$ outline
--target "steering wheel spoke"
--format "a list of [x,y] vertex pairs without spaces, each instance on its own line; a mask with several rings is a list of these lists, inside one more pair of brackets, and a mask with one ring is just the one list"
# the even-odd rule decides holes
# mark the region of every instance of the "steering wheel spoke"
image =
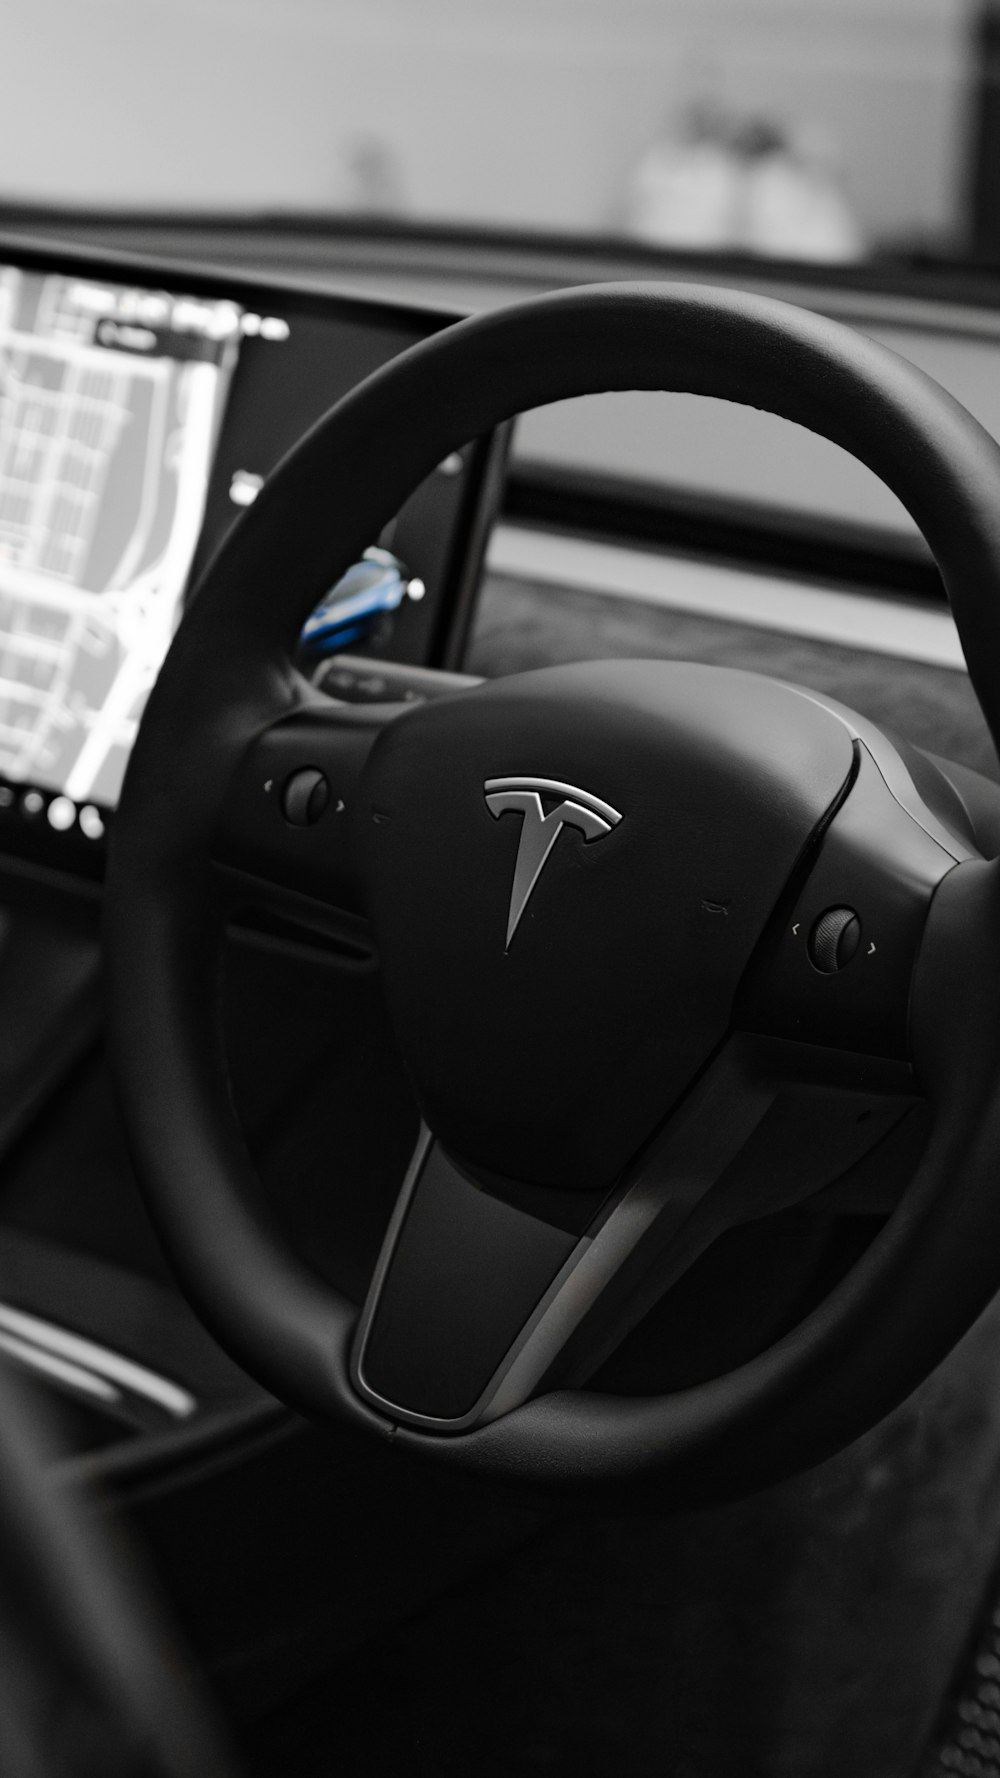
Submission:
[[233,772],[217,823],[213,857],[236,899],[280,907],[300,898],[355,914],[363,912],[355,845],[357,791],[361,774],[374,740],[384,726],[407,708],[400,705],[355,706],[317,700],[261,730],[249,743]]
[[788,1042],[739,1036],[728,1043],[682,1107],[649,1148],[595,1227],[576,1287],[587,1307],[545,1381],[577,1385],[585,1382],[651,1308],[727,1232],[797,1206],[817,1212],[888,1215],[904,1189],[927,1134],[914,1075],[906,1065]]
[[[441,1433],[461,1433],[510,1411],[545,1387],[582,1384],[662,1295],[729,1229],[814,1199],[819,1207],[873,1214],[888,1213],[913,1164],[919,1095],[907,1066],[781,1041],[740,1037],[731,1041],[666,1127],[611,1194],[544,1193],[494,1179],[485,1184],[452,1158],[424,1129],[373,1279],[355,1345],[352,1380],[366,1401],[401,1422]],[[877,1149],[879,1164],[865,1166]]]
[[940,882],[957,864],[975,855],[969,842],[924,802],[894,746],[870,728],[863,738],[855,735],[855,771],[840,803],[795,873],[743,984],[737,1008],[737,1022],[747,1028],[851,1051],[904,1058],[910,1054],[909,1014],[912,978],[931,902]]
[[387,1235],[355,1340],[351,1374],[358,1393],[391,1418],[437,1431],[459,1432],[494,1416],[497,1386],[547,1298],[573,1263],[582,1237],[481,1186],[425,1129],[421,1135]]

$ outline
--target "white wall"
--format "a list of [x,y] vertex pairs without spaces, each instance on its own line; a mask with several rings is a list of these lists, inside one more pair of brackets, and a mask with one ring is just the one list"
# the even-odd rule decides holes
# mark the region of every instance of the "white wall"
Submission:
[[668,112],[693,88],[713,90],[732,106],[820,124],[840,143],[848,185],[871,231],[940,234],[952,228],[959,206],[968,0],[168,0],[3,0],[0,4],[0,190],[15,196],[170,205],[325,206],[351,200],[351,144],[376,136],[394,151],[408,208],[423,215],[589,228],[614,225],[628,169]]

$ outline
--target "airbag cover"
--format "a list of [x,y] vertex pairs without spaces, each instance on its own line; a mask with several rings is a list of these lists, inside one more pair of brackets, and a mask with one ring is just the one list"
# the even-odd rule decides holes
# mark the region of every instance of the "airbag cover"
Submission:
[[[677,662],[589,662],[521,674],[409,713],[382,731],[366,767],[358,808],[362,861],[390,1011],[424,1116],[443,1143],[473,1166],[525,1182],[565,1188],[607,1187],[679,1097],[726,1031],[739,978],[797,860],[851,775],[852,736],[842,719],[797,690],[750,674]],[[512,932],[514,875],[519,901],[543,852],[544,858]],[[578,807],[563,790],[531,792],[531,778],[585,792]]]

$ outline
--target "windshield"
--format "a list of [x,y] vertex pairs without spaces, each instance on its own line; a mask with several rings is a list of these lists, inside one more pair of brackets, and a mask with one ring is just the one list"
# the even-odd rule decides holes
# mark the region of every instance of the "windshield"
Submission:
[[933,259],[982,263],[1000,258],[1000,214],[994,170],[1000,156],[1000,7],[995,0],[503,0],[186,0],[38,0],[5,10],[5,101],[0,111],[0,193],[9,205],[159,211],[292,211],[639,241],[667,247],[834,264]]

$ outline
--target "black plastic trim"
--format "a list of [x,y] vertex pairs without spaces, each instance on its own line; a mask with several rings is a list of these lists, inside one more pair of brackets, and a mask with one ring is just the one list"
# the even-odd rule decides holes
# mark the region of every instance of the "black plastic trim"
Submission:
[[944,606],[946,597],[939,571],[923,539],[875,526],[765,504],[520,458],[510,468],[502,509],[504,519],[606,541],[654,546],[749,567],[756,566],[810,579],[890,593]]
[[[792,285],[801,301],[805,287],[832,300],[841,315],[843,299],[856,301],[859,314],[872,299],[923,299],[928,305],[927,327],[935,331],[944,325],[933,313],[933,305],[957,305],[981,312],[969,318],[969,329],[996,338],[999,324],[985,312],[1000,307],[1000,265],[985,256],[951,261],[901,247],[853,264],[832,266],[732,252],[687,252],[617,236],[531,228],[485,227],[455,222],[302,211],[134,210],[123,207],[93,209],[10,200],[0,205],[0,228],[124,241],[126,247],[137,232],[146,240],[180,234],[193,244],[202,236],[210,254],[235,248],[260,250],[262,237],[286,253],[294,244],[396,271],[436,271],[464,280],[481,276],[544,285],[647,276],[739,282],[792,300]],[[912,317],[899,316],[897,325],[912,324]]]

